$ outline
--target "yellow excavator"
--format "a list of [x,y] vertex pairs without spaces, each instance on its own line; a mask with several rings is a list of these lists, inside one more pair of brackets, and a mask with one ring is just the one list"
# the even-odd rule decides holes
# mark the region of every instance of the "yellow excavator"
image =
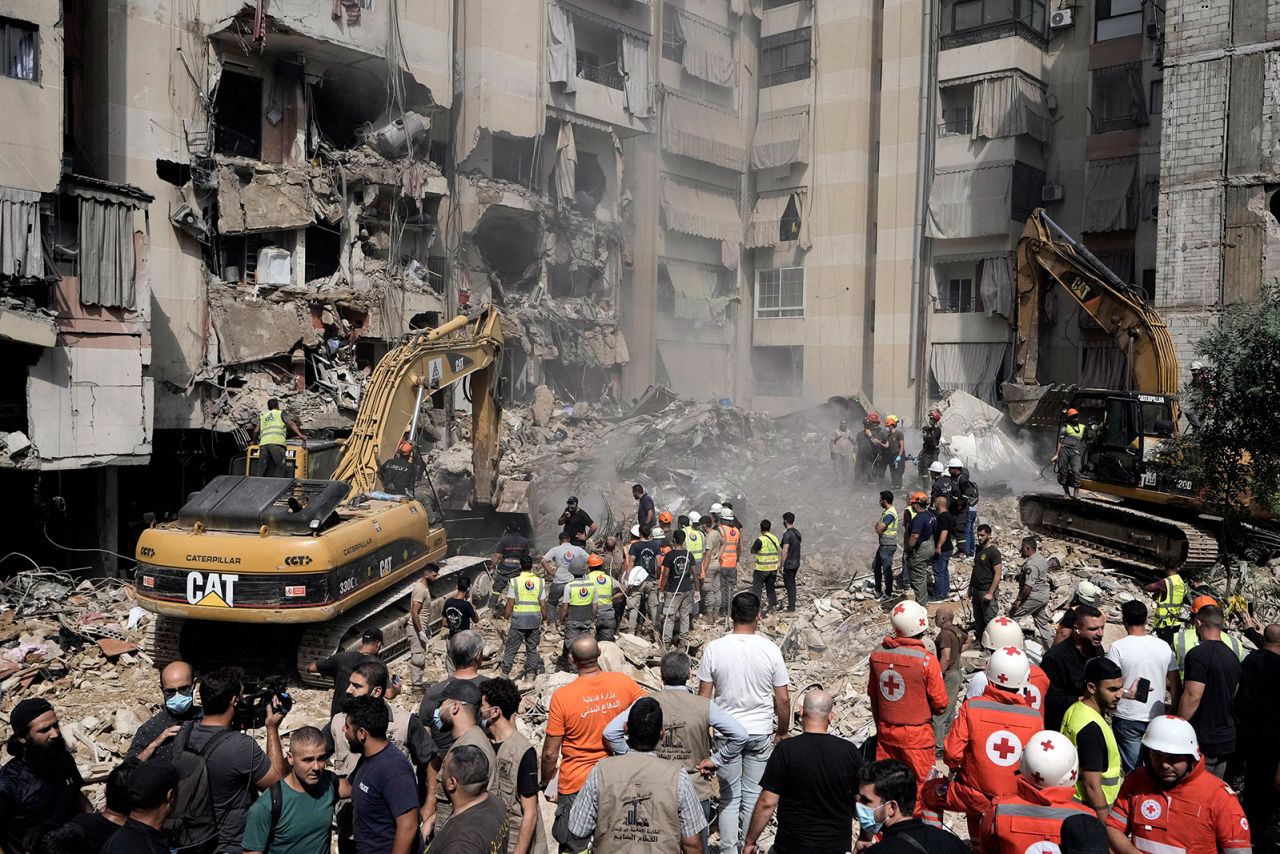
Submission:
[[[1104,497],[1073,499],[1061,494],[1028,494],[1019,499],[1023,525],[1038,533],[1070,541],[1122,563],[1148,570],[1177,565],[1189,574],[1209,568],[1218,560],[1220,540],[1226,535],[1221,520],[1210,516],[1195,484],[1173,477],[1150,463],[1160,445],[1179,430],[1179,363],[1162,316],[1149,304],[1142,290],[1123,281],[1039,209],[1029,217],[1017,247],[1016,317],[1018,330],[1011,381],[1001,387],[1011,419],[1020,426],[1059,429],[1066,409],[1075,408],[1088,429],[1080,488]],[[1044,297],[1059,285],[1113,341],[1124,358],[1126,390],[1040,384],[1037,375]],[[1260,514],[1250,536],[1280,546],[1280,537],[1270,518]]]
[[[175,521],[148,528],[138,541],[135,586],[139,604],[157,614],[148,647],[159,664],[184,654],[210,662],[275,654],[277,664],[296,650],[297,669],[305,675],[307,663],[330,655],[373,625],[384,632],[383,656],[395,655],[408,644],[404,627],[408,590],[428,562],[443,562],[448,549],[438,510],[413,497],[381,492],[378,471],[404,441],[415,442],[423,428],[422,413],[433,394],[462,381],[471,407],[474,483],[473,508],[492,508],[497,498],[500,414],[497,386],[503,338],[499,313],[490,307],[470,318],[460,316],[391,350],[378,362],[367,385],[351,435],[343,443],[334,473],[326,479],[219,476],[188,500]],[[480,571],[482,558],[453,557],[441,573]],[[251,624],[238,632],[232,624]],[[519,513],[519,505],[502,508]]]

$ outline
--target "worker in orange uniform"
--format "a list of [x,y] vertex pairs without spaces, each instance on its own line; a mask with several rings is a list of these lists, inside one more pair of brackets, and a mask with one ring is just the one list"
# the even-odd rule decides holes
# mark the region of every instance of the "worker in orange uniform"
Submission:
[[[922,605],[906,599],[892,610],[889,618],[896,635],[889,636],[871,653],[868,692],[877,729],[876,759],[898,759],[909,765],[917,775],[917,794],[934,767],[936,750],[931,718],[947,709],[948,697],[937,657],[926,647],[923,637],[928,628],[928,613]],[[922,806],[918,796],[915,815],[920,815]]]
[[1077,753],[1070,740],[1056,730],[1042,730],[1031,736],[1022,753],[1016,793],[997,798],[982,819],[978,840],[981,854],[1020,854],[1057,851],[1061,845],[1061,828],[1064,821],[1077,815],[1087,815],[1091,821],[1097,821],[1094,811],[1075,798],[1078,775]]
[[1173,715],[1164,715],[1151,720],[1143,737],[1143,765],[1126,777],[1106,821],[1108,838],[1112,851],[1118,854],[1138,854],[1142,852],[1219,852],[1223,854],[1247,854],[1251,849],[1249,824],[1239,801],[1229,786],[1206,770],[1194,729],[1188,721]]
[[1041,713],[1031,708],[1024,692],[1028,682],[1030,664],[1026,653],[1014,645],[993,651],[986,667],[988,684],[983,694],[962,704],[944,743],[944,760],[953,773],[951,781],[935,779],[924,787],[925,821],[941,827],[941,813],[945,810],[966,812],[970,839],[977,839],[980,821],[995,798],[1015,794],[1018,790],[1015,771],[1029,738],[1044,727]]
[[[981,637],[981,646],[988,651],[993,651],[1004,647],[1013,646],[1025,651],[1025,637],[1019,623],[1006,616],[1001,616],[988,623]],[[1048,676],[1039,666],[1032,661],[1025,691],[1031,708],[1042,712],[1043,700],[1049,688]],[[985,670],[978,670],[971,676],[966,691],[966,699],[980,697],[986,689],[988,682]]]
[[714,592],[713,604],[707,608],[708,615],[715,619],[727,620],[729,616],[729,605],[738,585],[738,567],[741,533],[740,528],[734,524],[734,513],[732,509],[722,507],[718,512],[717,530],[721,543],[716,559],[718,564],[711,567],[716,579],[709,587]]

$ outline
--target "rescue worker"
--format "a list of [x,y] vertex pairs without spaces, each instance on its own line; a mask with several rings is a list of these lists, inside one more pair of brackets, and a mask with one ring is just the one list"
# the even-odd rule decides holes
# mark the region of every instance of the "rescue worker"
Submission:
[[941,442],[941,411],[935,407],[929,411],[926,421],[921,428],[922,447],[916,459],[918,472],[921,482],[921,487],[927,489],[931,486],[932,478],[930,472],[932,464],[938,460]]
[[712,615],[719,618],[727,619],[729,615],[729,604],[738,585],[738,568],[741,534],[740,528],[733,524],[734,516],[732,508],[721,508],[719,515],[719,523],[716,529],[722,541],[715,569],[716,582],[713,586],[717,593],[716,609]]
[[531,543],[521,532],[520,522],[512,521],[507,524],[505,531],[496,544],[491,563],[494,582],[491,600],[495,610],[509,584],[521,571],[522,557],[531,554]]
[[944,761],[953,773],[951,781],[933,780],[924,787],[925,819],[941,825],[941,812],[945,810],[966,812],[970,839],[977,839],[981,820],[995,798],[1017,794],[1015,767],[1031,737],[1043,728],[1042,714],[1030,707],[1025,693],[1030,671],[1030,662],[1025,652],[1014,645],[994,650],[985,668],[989,682],[982,696],[966,701],[960,708],[944,743]]
[[1144,590],[1152,595],[1156,602],[1153,624],[1154,634],[1172,646],[1174,637],[1183,621],[1182,610],[1187,598],[1188,588],[1180,573],[1180,567],[1172,564],[1164,568],[1164,577],[1145,586]]
[[920,789],[934,767],[936,752],[932,718],[947,708],[948,699],[939,663],[935,655],[927,648],[923,637],[928,628],[928,613],[922,604],[908,600],[898,603],[890,615],[890,622],[894,630],[870,655],[868,694],[877,728],[876,759],[900,759],[915,771],[917,778],[917,816],[921,810]]
[[293,464],[286,464],[287,431],[296,438],[305,441],[305,435],[297,421],[285,413],[281,411],[278,399],[272,398],[267,401],[267,409],[260,413],[259,424],[251,426],[251,432],[259,448],[257,476],[266,477],[294,477]]
[[755,540],[750,548],[751,553],[755,555],[755,565],[752,582],[752,591],[763,600],[762,590],[767,592],[768,607],[765,612],[776,609],[778,603],[776,589],[781,550],[780,540],[771,532],[771,520],[763,519],[760,523],[760,536]]
[[1023,537],[1020,550],[1024,561],[1017,575],[1018,593],[1008,612],[1008,616],[1016,620],[1028,615],[1032,616],[1038,634],[1047,649],[1053,646],[1055,632],[1049,612],[1049,599],[1052,594],[1048,563],[1038,551],[1038,542],[1033,536]]
[[875,412],[870,412],[864,418],[862,431],[857,435],[856,464],[856,478],[862,482],[872,482],[874,478],[874,472],[879,449],[877,444],[880,434],[880,415]]
[[928,585],[929,575],[934,563],[934,540],[936,532],[936,519],[929,507],[929,497],[922,492],[915,492],[911,497],[913,515],[907,538],[905,553],[905,563],[911,588],[914,592],[916,602],[922,605],[928,601]]
[[888,470],[893,488],[900,489],[902,485],[903,472],[905,468],[905,439],[899,427],[899,420],[896,415],[890,414],[885,419],[885,426],[881,444],[882,463]]
[[885,490],[879,493],[880,517],[874,526],[878,541],[877,551],[873,559],[873,571],[875,590],[878,597],[887,598],[893,596],[893,565],[899,537],[899,514],[893,504],[894,496],[893,492]]
[[[1191,607],[1191,624],[1174,635],[1171,643],[1178,668],[1180,681],[1185,674],[1187,654],[1199,644],[1198,621],[1197,616],[1203,607],[1219,605],[1213,596],[1202,595],[1195,598]],[[1221,631],[1220,640],[1230,648],[1242,662],[1247,652],[1239,641],[1225,631]],[[1175,696],[1174,703],[1178,702]]]
[[969,557],[973,557],[976,536],[975,531],[977,511],[978,490],[959,457],[952,457],[948,462],[948,474],[952,482],[952,488],[948,500],[949,508],[956,520],[957,551],[962,552]]
[[596,585],[592,580],[587,578],[587,559],[575,558],[569,566],[573,578],[565,587],[564,598],[560,605],[559,620],[565,626],[561,654],[557,662],[558,670],[569,671],[568,655],[569,645],[575,637],[581,634],[590,634],[594,637],[598,611],[596,603]]
[[681,515],[678,523],[685,534],[684,545],[692,560],[692,569],[698,581],[700,596],[693,602],[691,623],[700,614],[701,600],[701,588],[705,581],[704,564],[704,558],[706,543],[706,537],[701,527],[702,517],[697,511],[691,511],[686,515]]
[[524,676],[535,677],[542,672],[542,663],[538,649],[542,626],[547,618],[547,586],[542,576],[534,571],[532,556],[527,553],[520,556],[520,574],[508,583],[505,597],[504,614],[508,622],[508,628],[500,671],[503,676],[510,676],[518,650],[523,641],[525,649]]
[[1021,755],[1015,793],[994,799],[992,808],[982,818],[978,839],[982,854],[1020,854],[1055,851],[1061,847],[1061,830],[1064,820],[1082,814],[1096,821],[1093,811],[1075,799],[1078,765],[1074,745],[1061,733],[1051,730],[1043,730],[1032,735],[1025,745]]
[[1077,790],[1080,800],[1097,812],[1099,818],[1104,820],[1119,791],[1122,772],[1122,761],[1113,730],[1104,715],[1113,712],[1124,690],[1120,666],[1102,656],[1090,660],[1085,667],[1083,696],[1064,713],[1060,729],[1075,745],[1081,765]]
[[939,460],[935,460],[928,469],[931,480],[928,488],[931,500],[935,499],[940,496],[950,497],[953,491],[954,483],[943,463]]
[[[1006,647],[1017,647],[1025,652],[1025,637],[1018,623],[1006,616],[1000,616],[987,624],[980,640],[981,646],[990,652]],[[1044,699],[1049,690],[1049,678],[1041,667],[1028,659],[1030,666],[1028,681],[1025,691],[1030,707],[1038,711],[1042,711]],[[966,699],[979,697],[985,692],[988,682],[985,670],[978,670],[971,676],[966,693]]]
[[1059,482],[1068,498],[1074,498],[1078,496],[1085,444],[1085,425],[1080,422],[1078,409],[1070,408],[1066,412],[1066,423],[1061,430],[1055,451],[1051,459],[1055,466]]
[[633,634],[637,631],[642,613],[648,622],[650,629],[656,633],[657,603],[656,584],[658,547],[653,541],[651,528],[647,525],[633,527],[632,532],[637,539],[628,547],[626,562],[625,596],[627,601],[626,632]]
[[423,468],[421,461],[414,459],[414,448],[412,443],[406,440],[401,442],[395,455],[380,466],[378,472],[384,492],[396,495],[412,496],[418,478]]
[[587,563],[589,580],[596,586],[596,636],[599,641],[612,641],[616,638],[617,622],[614,599],[615,590],[614,579],[604,568],[604,559],[598,554],[590,554]]
[[718,510],[701,518],[704,542],[703,559],[699,572],[701,580],[702,594],[699,612],[713,622],[717,619],[720,605],[719,576],[719,558],[724,545],[724,540],[720,532],[719,525]]
[[1238,799],[1226,783],[1206,771],[1194,730],[1189,722],[1171,715],[1154,718],[1143,736],[1143,765],[1126,778],[1106,821],[1108,838],[1112,851],[1118,854],[1137,854],[1143,852],[1218,852],[1225,854],[1247,854],[1251,849],[1250,827]]

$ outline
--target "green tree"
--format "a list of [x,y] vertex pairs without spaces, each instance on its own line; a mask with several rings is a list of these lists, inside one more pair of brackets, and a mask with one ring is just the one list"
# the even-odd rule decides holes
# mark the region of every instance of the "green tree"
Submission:
[[1164,444],[1158,463],[1180,478],[1189,480],[1213,511],[1234,522],[1250,514],[1250,504],[1274,514],[1280,506],[1280,289],[1273,286],[1264,292],[1261,304],[1229,306],[1197,344],[1197,353],[1204,357],[1205,369],[1187,381],[1181,399],[1184,407],[1200,417],[1201,425]]

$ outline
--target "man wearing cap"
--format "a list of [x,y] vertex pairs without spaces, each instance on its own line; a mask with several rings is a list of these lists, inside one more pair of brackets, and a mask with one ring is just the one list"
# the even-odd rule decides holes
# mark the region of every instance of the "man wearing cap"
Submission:
[[0,769],[0,849],[15,853],[28,851],[43,832],[60,826],[80,813],[91,811],[90,804],[81,791],[84,782],[62,736],[57,713],[49,702],[42,698],[27,698],[18,703],[10,714],[11,734],[7,742],[7,750],[13,758]]
[[543,670],[538,648],[542,626],[547,618],[547,586],[545,580],[533,570],[531,556],[526,554],[521,558],[522,572],[508,583],[504,599],[504,613],[508,626],[500,672],[509,677],[522,643],[525,649],[524,676],[535,677]]
[[594,636],[597,613],[596,598],[596,585],[587,576],[587,557],[573,559],[570,568],[572,579],[564,590],[564,598],[560,605],[559,618],[564,627],[562,651],[557,663],[560,670],[568,670],[568,651],[570,642],[578,635],[587,634]]
[[493,592],[489,605],[495,609],[500,602],[502,593],[513,579],[522,572],[522,557],[532,554],[529,540],[522,534],[520,522],[513,521],[508,523],[504,534],[497,542],[492,560],[492,570],[494,574]]
[[[494,748],[477,720],[482,698],[480,686],[473,681],[463,680],[454,680],[445,686],[439,707],[439,717],[452,734],[452,744],[443,758],[438,756],[431,761],[438,775],[448,757],[460,747],[468,745],[478,748],[485,754],[489,763],[489,787],[493,786],[497,769]],[[427,824],[438,830],[444,827],[453,814],[453,807],[445,785],[437,785],[435,789],[434,811],[430,802],[424,806],[424,818]]]
[[401,442],[395,455],[383,463],[379,468],[378,473],[383,485],[383,491],[395,495],[413,496],[416,482],[422,473],[423,465],[420,459],[415,459],[413,443],[406,440]]
[[544,570],[550,577],[548,602],[553,619],[555,619],[566,587],[574,578],[570,567],[571,563],[580,558],[584,567],[588,554],[583,548],[570,542],[570,533],[566,530],[562,530],[559,535],[559,544],[545,553],[542,560]]
[[1065,821],[1081,815],[1102,829],[1094,812],[1075,799],[1078,771],[1077,756],[1073,743],[1059,732],[1043,730],[1031,735],[1021,753],[1015,793],[995,798],[991,809],[983,815],[978,838],[983,854],[1024,854],[1029,851],[1054,851],[1060,843]]
[[1121,671],[1118,665],[1103,656],[1089,659],[1084,669],[1083,682],[1084,691],[1080,699],[1068,708],[1062,719],[1060,729],[1074,744],[1079,758],[1080,770],[1077,792],[1081,801],[1095,810],[1100,819],[1104,819],[1119,790],[1122,772],[1121,758],[1114,734],[1105,716],[1114,711],[1124,689]]
[[905,549],[905,564],[911,588],[915,596],[915,601],[922,606],[928,602],[929,596],[928,584],[930,571],[934,561],[934,546],[937,530],[937,521],[934,515],[929,509],[929,498],[922,492],[912,493],[910,502],[913,512]]
[[347,684],[351,673],[357,665],[365,661],[378,660],[384,639],[382,630],[373,626],[363,632],[360,643],[356,649],[343,650],[321,661],[308,663],[307,671],[329,677],[333,680],[334,686],[331,702],[330,717],[340,712],[347,695]]
[[1126,778],[1106,820],[1111,850],[1120,854],[1137,854],[1141,852],[1219,852],[1223,854],[1247,854],[1251,849],[1250,826],[1238,799],[1228,785],[1205,770],[1194,730],[1188,721],[1167,714],[1153,719],[1143,737],[1145,752],[1143,765]]
[[[178,768],[168,761],[153,759],[140,764],[131,772],[128,784],[130,807],[128,820],[111,838],[101,850],[101,854],[171,854],[170,838],[164,826],[176,803],[180,774]],[[6,846],[6,850],[15,852],[23,850]]]
[[[1217,602],[1212,596],[1202,595],[1194,599],[1191,608],[1191,624],[1173,636],[1171,644],[1179,673],[1185,673],[1187,658],[1190,652],[1200,643],[1201,629],[1201,611],[1207,607],[1218,608],[1218,613],[1222,614]],[[1239,641],[1220,627],[1218,639],[1223,643],[1242,661],[1247,653]]]
[[656,640],[658,629],[652,622],[656,619],[657,605],[656,583],[659,548],[652,538],[652,528],[647,524],[642,524],[632,529],[638,539],[629,546],[626,557],[625,570],[626,574],[625,585],[627,603],[626,632],[636,633],[642,611]]
[[1055,464],[1059,482],[1068,498],[1074,498],[1078,496],[1085,443],[1085,426],[1080,422],[1078,410],[1070,407],[1065,413],[1066,421],[1059,433],[1059,438],[1051,462]]
[[569,542],[586,550],[588,540],[595,535],[598,526],[585,510],[580,509],[577,496],[572,496],[566,501],[566,506],[559,518],[557,524],[563,525],[563,532],[569,534]]
[[1023,537],[1021,545],[1022,565],[1017,574],[1018,593],[1008,612],[1009,617],[1016,620],[1028,615],[1033,617],[1037,633],[1047,649],[1053,646],[1054,632],[1048,608],[1051,591],[1048,563],[1038,550],[1038,541],[1032,536]]

